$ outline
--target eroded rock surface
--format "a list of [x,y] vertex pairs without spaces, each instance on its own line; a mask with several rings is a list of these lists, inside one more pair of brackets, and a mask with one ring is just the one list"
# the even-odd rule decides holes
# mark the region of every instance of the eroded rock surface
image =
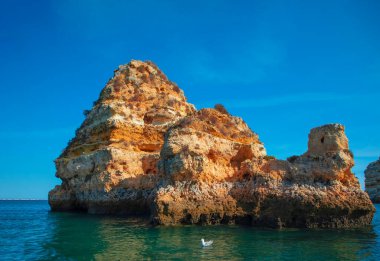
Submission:
[[196,108],[187,102],[182,90],[175,84],[169,81],[156,65],[150,62],[132,61],[127,65],[120,66],[114,73],[114,77],[105,86],[91,111],[85,111],[86,119],[77,131],[75,137],[69,144],[60,157],[55,161],[57,170],[56,176],[62,180],[62,185],[58,186],[49,193],[49,201],[53,210],[72,209],[81,209],[95,213],[148,213],[149,207],[148,198],[157,181],[157,164],[165,132],[174,124],[185,116],[194,112]]
[[380,157],[377,161],[370,163],[367,167],[365,171],[365,189],[369,196],[371,200],[375,203],[380,203]]
[[239,223],[277,227],[350,227],[366,225],[372,221],[374,208],[367,194],[360,189],[359,182],[351,170],[354,162],[342,124],[331,124],[312,129],[309,135],[308,151],[299,156],[293,156],[283,161],[267,155],[263,144],[242,119],[230,115],[222,105],[216,105],[214,109],[202,109],[197,111],[187,102],[183,93],[175,84],[171,83],[155,65],[149,62],[133,61],[127,65],[119,67],[114,76],[107,84],[91,111],[85,113],[86,118],[76,135],[56,162],[57,171],[56,176],[62,179],[62,185],[58,186],[49,193],[49,202],[53,210],[83,210],[94,213],[150,214],[153,224],[204,224]]
[[[205,109],[187,117],[178,125],[168,131],[158,164],[160,173],[165,177],[165,183],[158,190],[155,198],[154,221],[160,224],[194,223],[201,224],[238,223],[276,227],[345,227],[360,226],[371,222],[374,209],[368,197],[360,188],[358,180],[351,171],[353,164],[352,154],[349,150],[343,126],[338,124],[325,125],[311,130],[309,137],[309,149],[304,155],[291,157],[287,161],[277,160],[267,156],[257,136],[235,117],[223,115],[211,109]],[[221,124],[216,124],[203,115],[219,115]],[[222,135],[225,125],[231,125],[226,134]]]

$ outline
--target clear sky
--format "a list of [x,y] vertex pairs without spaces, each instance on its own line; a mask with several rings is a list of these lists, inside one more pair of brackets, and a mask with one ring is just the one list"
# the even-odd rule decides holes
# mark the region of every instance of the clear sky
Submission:
[[0,198],[47,198],[48,191],[61,181],[55,177],[54,161],[84,119],[82,111],[90,108],[105,84],[119,64],[127,63],[132,59],[153,60],[167,76],[184,90],[188,100],[198,108],[209,107],[222,102],[232,114],[242,117],[263,141],[269,154],[284,159],[289,156],[303,153],[307,148],[307,134],[312,127],[335,122],[344,124],[356,162],[354,170],[363,185],[365,167],[380,156],[380,1],[209,1],[116,1],[74,0],[57,1],[0,0],[0,104]]

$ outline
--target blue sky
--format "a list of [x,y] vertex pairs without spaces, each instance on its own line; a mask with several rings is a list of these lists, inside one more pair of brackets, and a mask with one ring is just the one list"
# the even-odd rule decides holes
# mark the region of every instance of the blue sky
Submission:
[[284,159],[289,156],[303,153],[307,148],[307,134],[312,127],[335,122],[344,124],[356,162],[355,173],[363,184],[363,172],[367,164],[380,156],[380,15],[380,1],[156,1],[42,1],[1,0],[0,5],[0,101],[2,105],[0,112],[0,198],[47,198],[48,191],[61,181],[54,177],[55,171],[53,161],[60,153],[84,118],[82,111],[90,108],[105,84],[119,64],[128,63],[131,59],[152,60],[175,82],[184,90],[188,100],[198,108],[209,107],[222,102],[232,114],[242,117],[264,142],[269,154]]

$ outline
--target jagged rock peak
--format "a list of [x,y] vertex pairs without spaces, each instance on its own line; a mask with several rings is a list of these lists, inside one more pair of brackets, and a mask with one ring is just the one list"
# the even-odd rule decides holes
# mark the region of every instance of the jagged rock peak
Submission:
[[155,94],[158,96],[169,95],[177,99],[185,102],[186,98],[183,92],[175,83],[171,82],[161,70],[151,61],[144,62],[136,60],[132,60],[131,62],[125,65],[120,65],[117,70],[114,71],[114,75],[107,84],[101,93],[100,100],[104,100],[118,98],[134,102],[144,101],[152,97],[145,97],[141,94],[146,93]]
[[91,110],[85,112],[86,119],[76,132],[76,136],[65,150],[61,157],[76,156],[85,153],[91,152],[108,145],[118,143],[118,147],[123,147],[130,146],[135,147],[137,142],[144,140],[152,150],[159,150],[162,143],[162,139],[161,134],[171,125],[180,119],[195,112],[195,107],[191,104],[187,102],[183,92],[176,84],[168,80],[158,67],[151,62],[144,62],[134,60],[127,64],[119,66],[114,75],[108,82],[101,92],[100,96]]

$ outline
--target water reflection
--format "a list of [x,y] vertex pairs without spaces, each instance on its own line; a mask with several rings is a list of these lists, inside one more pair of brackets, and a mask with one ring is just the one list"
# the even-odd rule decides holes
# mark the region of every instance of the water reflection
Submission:
[[[98,260],[132,260],[144,258],[163,259],[198,259],[202,260],[215,259],[285,260],[335,260],[340,259],[344,260],[375,259],[379,249],[376,242],[377,238],[373,227],[351,230],[283,230],[261,229],[248,227],[226,226],[201,227],[197,226],[173,227],[150,227],[141,221],[106,217],[97,217],[78,214],[61,214],[57,215],[54,213],[48,217],[54,220],[51,242],[46,244],[46,249],[54,249],[55,257],[62,257],[66,259],[83,260],[93,259]],[[200,241],[202,237],[215,240],[212,248],[200,248]]]
[[94,259],[95,255],[104,251],[107,247],[106,241],[104,241],[99,231],[99,228],[102,221],[101,219],[83,214],[73,213],[49,213],[48,217],[51,225],[51,239],[44,244],[45,249],[49,255],[46,259],[57,258],[61,259],[86,260]]
[[[361,229],[341,230],[300,230],[296,229],[278,230],[233,226],[206,226],[152,227],[146,224],[145,220],[97,216],[75,213],[50,213],[47,206],[30,205],[6,206],[0,204],[0,253],[2,258],[9,259],[56,260],[127,260],[154,259],[165,260],[169,259],[202,260],[228,259],[239,260],[339,260],[379,260],[380,245],[378,235],[380,231],[380,219],[377,214],[373,222],[373,226]],[[214,245],[209,248],[200,248],[200,241],[201,237],[214,240]]]

